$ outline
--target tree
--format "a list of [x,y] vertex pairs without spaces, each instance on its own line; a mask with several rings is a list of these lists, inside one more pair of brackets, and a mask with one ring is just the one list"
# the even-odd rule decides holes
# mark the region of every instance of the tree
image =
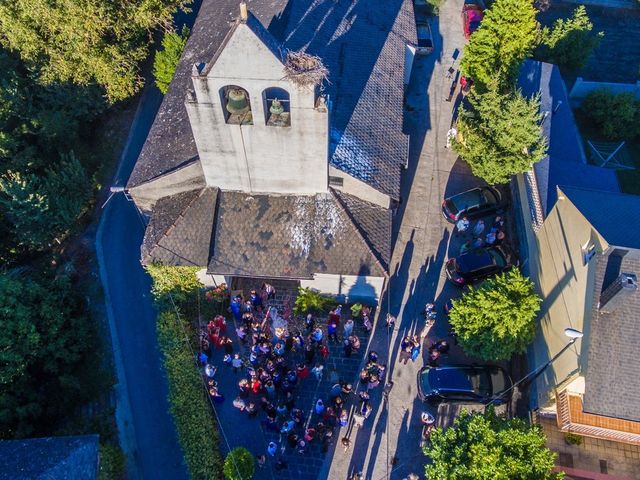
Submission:
[[569,19],[557,19],[552,28],[544,27],[541,33],[541,42],[536,53],[536,57],[544,61],[559,65],[563,70],[572,71],[578,70],[584,66],[591,52],[599,44],[604,32],[592,33],[593,25],[589,18],[584,6],[580,4]]
[[454,300],[450,315],[450,323],[457,334],[459,343],[465,352],[485,360],[507,360],[515,353],[524,352],[528,344],[533,340],[535,333],[535,318],[540,306],[541,299],[534,291],[533,283],[515,268],[510,271],[489,279],[476,288],[472,287],[458,300]]
[[471,413],[464,411],[455,419],[453,427],[446,429],[438,428],[431,433],[430,442],[422,451],[432,460],[425,468],[426,477],[432,480],[559,480],[563,478],[563,473],[553,473],[555,454],[546,448],[544,436],[539,426],[528,424],[521,418],[508,419],[497,416],[491,407],[484,413]]
[[138,63],[146,57],[150,31],[161,25],[167,25],[176,9],[183,8],[187,2],[183,0],[166,0],[162,1],[134,0],[126,2],[114,2],[107,0],[61,0],[53,2],[46,0],[16,0],[0,4],[0,42],[4,47],[18,52],[22,59],[38,72],[43,83],[70,82],[80,85],[98,84],[104,88],[110,101],[114,102],[129,97],[141,87],[143,80],[138,73]]
[[47,422],[56,421],[59,416],[84,397],[77,372],[93,345],[94,337],[80,296],[74,291],[68,278],[63,276],[52,279],[35,280],[23,272],[6,272],[0,272],[0,317],[2,325],[0,332],[0,438],[8,438],[29,436],[37,432],[46,431]]
[[246,448],[239,447],[230,451],[225,460],[223,469],[226,480],[249,480],[253,477],[255,466],[254,459],[251,453]]
[[156,85],[163,94],[165,95],[172,80],[188,38],[190,32],[188,27],[184,26],[180,34],[172,30],[166,32],[162,40],[162,49],[157,52],[154,59],[153,70]]
[[616,94],[606,89],[600,89],[590,92],[584,99],[580,108],[581,115],[600,131],[603,136],[610,140],[631,140],[640,135],[640,102],[633,93],[627,92]]
[[459,134],[459,141],[453,141],[453,148],[471,167],[473,174],[483,179],[490,184],[506,183],[512,175],[530,170],[533,164],[541,160],[546,155],[547,145],[540,128],[539,97],[528,99],[524,98],[519,90],[506,93],[500,93],[494,89],[481,93],[474,89],[468,96],[470,107],[462,107],[457,126]]
[[535,47],[537,36],[537,23],[535,19],[535,10],[531,0],[496,0],[492,7],[486,11],[481,27],[472,35],[469,42],[465,47],[461,65],[462,75],[473,79],[475,87],[483,92],[490,88],[500,91],[511,86],[517,78],[522,61],[528,57]]
[[54,238],[66,234],[73,226],[86,207],[91,194],[91,185],[84,169],[72,153],[55,169],[48,169],[44,176],[8,171],[0,180],[0,204],[13,226],[14,234],[20,245],[29,249],[39,250],[47,247]]

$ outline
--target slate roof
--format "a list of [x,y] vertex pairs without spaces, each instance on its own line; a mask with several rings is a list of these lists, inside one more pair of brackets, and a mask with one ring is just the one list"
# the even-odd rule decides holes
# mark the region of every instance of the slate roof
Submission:
[[615,192],[620,191],[615,170],[587,164],[585,159],[580,136],[571,109],[565,86],[557,66],[551,64],[530,60],[523,63],[518,81],[518,85],[524,95],[530,97],[539,92],[541,96],[541,112],[547,113],[542,125],[543,132],[547,139],[549,148],[547,157],[534,165],[533,170],[535,174],[541,206],[545,216],[549,213],[556,201],[556,186],[563,185],[590,188]]
[[[249,9],[266,27],[280,45],[278,49],[303,50],[321,57],[331,74],[326,88],[329,98],[331,130],[329,163],[395,198],[399,198],[401,166],[405,164],[408,154],[408,137],[402,132],[404,55],[406,43],[416,43],[416,31],[411,0],[387,0],[383,2],[372,0],[278,0],[249,2]],[[184,104],[185,95],[190,85],[190,74],[194,63],[211,61],[218,50],[237,15],[238,0],[204,0],[175,76],[163,101],[128,183],[129,188],[143,183],[198,157]]]
[[362,237],[349,215],[333,193],[319,194],[312,196],[282,195],[253,195],[245,193],[221,191],[219,195],[212,255],[208,268],[209,273],[244,276],[302,278],[312,278],[314,273],[384,276],[385,270]]
[[335,189],[333,192],[346,209],[359,230],[363,238],[370,246],[387,271],[391,255],[391,244],[392,214],[391,210],[372,204],[354,196],[345,193]]
[[143,264],[148,264],[156,262],[172,265],[183,266],[206,266],[209,260],[218,189],[208,187],[162,198],[156,203],[141,247]]
[[[638,374],[638,346],[640,342],[640,293],[636,292],[630,296],[624,304],[611,313],[600,314],[597,309],[598,300],[603,289],[607,287],[603,282],[607,265],[607,256],[597,254],[594,259],[598,262],[596,266],[594,301],[590,325],[588,349],[583,354],[588,356],[585,378],[585,392],[583,400],[584,412],[633,421],[640,421],[640,378]],[[640,252],[636,251],[628,254],[621,259],[620,272],[640,274]]]
[[0,441],[0,480],[93,480],[97,478],[99,443],[99,435],[55,437]]
[[560,189],[607,242],[613,246],[640,249],[640,196],[620,193],[614,193],[603,191],[561,185]]

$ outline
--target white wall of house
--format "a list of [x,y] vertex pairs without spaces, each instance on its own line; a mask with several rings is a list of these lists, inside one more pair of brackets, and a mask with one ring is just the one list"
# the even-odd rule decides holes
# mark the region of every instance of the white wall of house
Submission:
[[321,274],[317,273],[312,280],[301,280],[301,287],[314,289],[326,295],[344,296],[344,302],[361,301],[366,303],[375,304],[379,302],[381,294],[383,290],[385,278],[381,277],[360,276],[346,275]]
[[227,277],[222,275],[212,274],[208,274],[206,267],[196,272],[196,276],[200,282],[206,287],[216,287],[224,283],[229,286],[231,282],[231,277]]
[[[318,103],[313,87],[298,88],[284,78],[283,63],[263,43],[246,24],[240,23],[214,62],[192,76],[195,98],[187,101],[186,105],[207,184],[229,190],[263,193],[298,194],[313,194],[327,191],[328,173],[328,146],[329,116],[326,106]],[[226,102],[220,92],[225,86],[240,86],[248,92],[253,119],[253,125],[239,125],[227,124],[225,114]],[[262,97],[265,90],[274,87],[286,90],[290,97],[289,107],[291,123],[287,128],[266,125],[267,104]]]
[[329,166],[329,176],[342,179],[342,186],[332,184],[332,188],[355,196],[361,199],[380,206],[387,209],[391,207],[391,197],[379,191],[368,184],[332,166]]

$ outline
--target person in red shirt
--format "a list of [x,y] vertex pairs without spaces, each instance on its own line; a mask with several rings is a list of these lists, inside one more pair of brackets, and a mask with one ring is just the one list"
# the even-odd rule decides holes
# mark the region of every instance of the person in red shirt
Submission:
[[330,353],[328,348],[325,344],[321,344],[319,348],[319,352],[323,359],[325,360],[328,358],[329,354]]
[[302,380],[306,379],[309,375],[310,373],[309,369],[306,365],[301,363],[302,364],[298,364],[297,369],[297,374],[298,378]]

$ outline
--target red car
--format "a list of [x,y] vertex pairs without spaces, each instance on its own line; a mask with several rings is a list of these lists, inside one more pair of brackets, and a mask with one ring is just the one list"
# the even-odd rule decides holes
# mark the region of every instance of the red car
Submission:
[[464,36],[468,40],[473,33],[478,29],[484,16],[483,10],[481,6],[476,4],[464,4],[462,11],[462,17]]

